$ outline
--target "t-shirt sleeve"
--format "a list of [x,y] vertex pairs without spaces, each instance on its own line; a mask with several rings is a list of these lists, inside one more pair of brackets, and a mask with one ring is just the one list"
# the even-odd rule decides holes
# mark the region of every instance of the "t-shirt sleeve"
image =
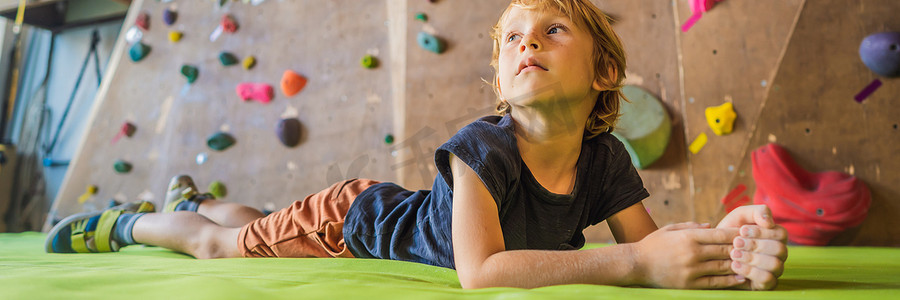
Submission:
[[602,177],[602,191],[599,198],[600,204],[590,218],[591,226],[604,221],[609,217],[649,197],[649,193],[643,185],[642,181],[636,169],[632,164],[632,161],[622,142],[611,136],[608,143],[610,154],[606,163]]
[[457,157],[476,172],[494,199],[499,209],[501,200],[505,198],[510,186],[520,172],[520,166],[518,152],[514,138],[507,130],[494,124],[480,120],[472,123],[461,129],[445,143],[436,150],[435,157],[435,163],[439,173],[452,191],[454,185],[452,172],[450,168],[449,156],[450,152]]

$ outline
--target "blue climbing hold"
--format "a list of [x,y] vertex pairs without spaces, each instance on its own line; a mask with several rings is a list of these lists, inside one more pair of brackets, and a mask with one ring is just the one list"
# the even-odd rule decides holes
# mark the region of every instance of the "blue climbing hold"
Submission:
[[445,43],[439,38],[433,35],[429,34],[425,32],[420,32],[417,37],[417,41],[420,47],[426,50],[439,54],[443,53],[446,49]]
[[887,77],[893,77],[900,76],[900,32],[883,32],[870,35],[863,40],[859,50],[861,59],[869,69],[878,74]]
[[136,42],[129,50],[129,55],[132,61],[138,62],[145,58],[149,53],[151,51],[151,47],[147,45],[140,42]]

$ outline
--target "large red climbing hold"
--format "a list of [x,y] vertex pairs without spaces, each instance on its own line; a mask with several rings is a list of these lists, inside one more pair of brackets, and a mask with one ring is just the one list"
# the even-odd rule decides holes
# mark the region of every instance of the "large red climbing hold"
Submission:
[[849,174],[833,171],[817,173],[809,172],[797,164],[786,150],[776,144],[769,144],[752,152],[752,170],[757,188],[754,199],[754,204],[765,204],[771,209],[774,220],[788,231],[789,240],[797,244],[822,246],[827,244],[838,234],[849,228],[857,226],[865,219],[871,202],[870,192],[862,181]]
[[283,75],[281,82],[281,87],[284,94],[289,97],[293,96],[300,92],[305,86],[308,80],[303,76],[291,70],[286,70]]
[[242,83],[237,86],[236,91],[239,97],[244,101],[253,100],[266,104],[270,102],[274,96],[274,90],[272,86],[268,84],[264,83],[253,83],[245,82],[247,83]]

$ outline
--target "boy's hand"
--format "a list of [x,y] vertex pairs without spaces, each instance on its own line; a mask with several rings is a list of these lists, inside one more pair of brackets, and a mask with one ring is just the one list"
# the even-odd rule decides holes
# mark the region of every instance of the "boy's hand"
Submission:
[[764,290],[773,289],[777,284],[777,278],[783,274],[783,265],[787,258],[787,231],[782,227],[775,224],[771,217],[771,212],[766,205],[751,205],[737,208],[730,213],[718,224],[717,228],[740,228],[740,236],[733,238],[734,249],[730,254],[733,261],[732,268],[734,272],[751,280],[738,287],[743,289]]
[[634,257],[636,264],[636,272],[638,283],[650,286],[672,288],[701,288],[701,289],[734,287],[746,282],[744,277],[735,275],[729,254],[733,248],[731,243],[738,234],[738,230],[733,228],[723,229],[709,229],[709,225],[701,225],[692,222],[668,225],[648,235],[644,239],[634,244]]

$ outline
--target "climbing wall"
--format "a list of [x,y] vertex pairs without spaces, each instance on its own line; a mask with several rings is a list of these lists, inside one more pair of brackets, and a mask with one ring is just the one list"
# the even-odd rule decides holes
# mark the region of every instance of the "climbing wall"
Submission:
[[[868,186],[872,197],[868,216],[859,227],[851,229],[836,237],[830,244],[900,246],[900,185],[899,161],[900,149],[900,110],[896,95],[900,94],[900,81],[879,76],[867,69],[860,59],[859,52],[860,42],[870,34],[887,31],[900,31],[900,21],[895,17],[900,8],[900,2],[885,0],[867,0],[850,2],[835,0],[807,1],[799,19],[747,147],[745,157],[739,162],[740,171],[748,176],[734,177],[730,183],[732,187],[743,184],[752,190],[755,186],[751,177],[750,151],[773,141],[786,148],[798,164],[812,172],[839,171],[855,175]],[[883,81],[883,85],[860,103],[853,98],[876,79]],[[813,203],[824,199],[803,199]]]
[[[228,191],[224,200],[245,203],[261,209],[277,209],[342,179],[359,176],[395,181],[395,172],[390,169],[391,148],[383,142],[392,129],[392,115],[387,13],[385,1],[266,1],[257,6],[231,1],[221,8],[216,1],[177,1],[170,3],[137,0],[133,2],[111,59],[109,74],[103,82],[87,133],[73,161],[50,217],[60,218],[78,211],[103,208],[111,198],[121,201],[143,198],[162,204],[165,188],[171,176],[182,173],[191,174],[203,191],[213,180],[224,183]],[[137,62],[130,60],[126,31],[134,25],[140,13],[147,13],[150,28],[143,31],[141,42],[150,47],[149,55]],[[257,101],[242,101],[235,89],[242,82],[266,83],[274,87],[274,98],[267,104]],[[292,148],[284,146],[276,135],[276,126],[281,118],[297,118],[302,125],[300,144]],[[308,81],[304,89],[294,96],[286,96],[280,89],[281,76],[288,69],[307,77]],[[207,137],[223,131],[234,137],[237,143],[222,152],[207,147]],[[249,56],[256,57],[256,65],[247,71],[241,65],[223,66],[218,56],[224,51],[231,53],[240,61]],[[239,25],[234,33],[223,32],[214,42],[210,37],[225,15],[230,15]],[[190,85],[180,71],[185,64],[197,67],[199,75]],[[364,69],[359,62],[367,53],[381,61],[376,69]],[[137,125],[133,136],[115,139],[125,121]],[[133,170],[122,175],[113,169],[117,159],[130,163]],[[166,8],[176,12],[178,17],[170,27],[163,22],[163,12]],[[98,186],[97,193],[78,201],[89,185]],[[179,42],[170,42],[169,35],[173,30],[184,34]]]

